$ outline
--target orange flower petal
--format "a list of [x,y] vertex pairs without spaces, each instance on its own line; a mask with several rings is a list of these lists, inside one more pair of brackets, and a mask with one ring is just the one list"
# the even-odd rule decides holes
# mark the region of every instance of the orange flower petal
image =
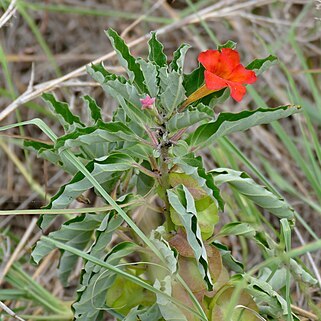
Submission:
[[240,64],[234,68],[228,80],[230,81],[237,82],[244,84],[250,84],[254,83],[257,79],[257,78],[254,71],[245,69],[246,68],[242,65]]
[[228,81],[228,87],[230,88],[231,92],[231,97],[237,101],[238,102],[240,102],[242,99],[246,92],[246,87],[236,82],[234,82]]
[[230,89],[232,98],[239,102],[241,101],[246,92],[245,84],[251,84],[255,82],[257,78],[254,72],[245,68],[240,62],[240,57],[238,52],[230,48],[222,48],[221,51],[215,50],[208,50],[199,54],[198,59],[205,69],[204,75],[206,88],[211,91],[216,91],[228,86]]
[[205,83],[207,88],[211,90],[219,90],[228,86],[226,81],[213,73],[209,72],[210,71],[205,70],[204,77],[205,75]]
[[222,48],[219,63],[219,68],[218,66],[219,71],[217,75],[225,79],[228,79],[232,72],[233,72],[234,68],[240,64],[240,60],[239,53],[235,50],[228,48]]
[[217,50],[206,50],[208,51],[201,52],[198,57],[198,61],[205,67],[205,69],[213,73],[216,73],[216,71],[218,64],[219,58],[221,53]]

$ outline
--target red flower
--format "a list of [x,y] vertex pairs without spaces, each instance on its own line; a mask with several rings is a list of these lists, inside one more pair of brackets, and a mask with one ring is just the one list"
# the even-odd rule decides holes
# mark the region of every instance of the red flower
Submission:
[[199,54],[198,61],[205,67],[205,71],[204,75],[206,88],[212,91],[216,91],[228,87],[230,88],[232,98],[239,102],[241,101],[246,92],[245,84],[251,84],[255,82],[257,78],[254,72],[246,69],[240,62],[239,53],[235,50],[228,48],[224,48],[220,50],[208,50]]

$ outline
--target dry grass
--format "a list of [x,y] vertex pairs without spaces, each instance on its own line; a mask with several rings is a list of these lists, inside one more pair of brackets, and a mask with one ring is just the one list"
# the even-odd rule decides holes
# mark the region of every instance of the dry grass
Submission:
[[[56,133],[62,132],[57,122],[50,116],[44,104],[38,97],[45,91],[54,90],[60,99],[70,102],[77,114],[85,117],[81,96],[88,94],[96,98],[103,108],[105,117],[109,117],[113,104],[84,72],[86,64],[94,60],[103,60],[107,68],[122,71],[103,31],[111,27],[122,33],[133,54],[139,56],[147,56],[146,40],[151,30],[159,30],[159,36],[169,56],[183,41],[193,46],[188,55],[187,71],[195,67],[198,51],[215,46],[216,39],[222,43],[229,39],[236,41],[244,62],[257,57],[263,57],[272,52],[276,53],[284,68],[292,75],[298,93],[309,106],[317,106],[305,74],[308,73],[320,89],[320,32],[321,22],[314,18],[321,15],[313,1],[277,1],[269,0],[247,1],[184,1],[127,1],[122,0],[100,1],[51,0],[43,3],[53,6],[66,6],[66,12],[57,12],[51,10],[36,9],[23,0],[15,12],[15,1],[0,23],[0,55],[2,66],[0,70],[0,125],[40,117],[50,124]],[[55,192],[68,178],[51,165],[38,159],[35,155],[21,150],[19,136],[28,136],[46,141],[46,137],[36,128],[29,126],[20,131],[16,130],[7,131],[5,136],[0,137],[0,210],[39,208],[45,204],[45,199]],[[11,269],[14,262],[19,262],[27,273],[59,299],[72,300],[81,267],[76,270],[70,288],[64,289],[55,276],[58,257],[56,251],[39,266],[31,266],[27,259],[32,246],[41,234],[35,224],[35,218],[24,216],[0,216],[0,231],[10,231],[10,244],[6,244],[5,238],[0,242],[6,253],[0,265],[0,288],[11,287],[2,278]],[[301,195],[319,201],[301,169],[270,127],[260,127],[234,138],[235,142],[248,157],[265,173],[261,157],[268,161]],[[289,84],[281,67],[276,67],[267,72],[254,87],[268,105],[274,106],[289,103]],[[313,222],[313,231],[321,236],[321,221],[318,213],[291,193],[284,193],[291,203],[307,222]],[[283,120],[282,125],[290,137],[301,137],[298,122],[306,129],[305,119],[300,116],[293,120]],[[230,102],[221,109],[233,109],[254,108],[256,104],[250,94],[237,106]],[[291,41],[295,42],[305,57],[308,70],[304,70]],[[41,314],[42,310],[30,311],[26,305],[22,314]],[[316,114],[314,126],[320,130],[320,114]],[[304,240],[309,241],[310,235],[299,226]],[[316,266],[320,266],[320,254],[313,258]],[[11,308],[18,308],[21,302],[8,303]],[[164,21],[153,21],[152,17],[160,18]],[[301,20],[296,19],[306,10]],[[301,243],[295,239],[295,244]]]

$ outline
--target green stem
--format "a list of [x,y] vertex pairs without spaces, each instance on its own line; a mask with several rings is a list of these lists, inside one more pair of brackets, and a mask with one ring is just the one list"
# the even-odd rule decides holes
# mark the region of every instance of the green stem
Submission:
[[163,141],[160,148],[160,176],[159,181],[165,206],[164,213],[166,221],[166,228],[167,232],[174,230],[175,226],[171,219],[170,214],[170,206],[167,195],[167,189],[170,189],[169,178],[168,159],[169,155],[168,151],[169,147],[168,141]]

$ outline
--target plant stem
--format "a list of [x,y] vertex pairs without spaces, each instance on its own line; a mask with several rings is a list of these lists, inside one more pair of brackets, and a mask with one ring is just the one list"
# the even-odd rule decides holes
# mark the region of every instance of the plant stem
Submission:
[[167,191],[170,187],[169,180],[169,176],[168,161],[169,153],[168,153],[170,145],[166,138],[162,143],[160,147],[160,174],[159,183],[161,188],[162,194],[162,198],[165,204],[164,213],[166,221],[166,228],[167,232],[174,230],[175,226],[172,221],[170,215],[170,206],[167,195]]

